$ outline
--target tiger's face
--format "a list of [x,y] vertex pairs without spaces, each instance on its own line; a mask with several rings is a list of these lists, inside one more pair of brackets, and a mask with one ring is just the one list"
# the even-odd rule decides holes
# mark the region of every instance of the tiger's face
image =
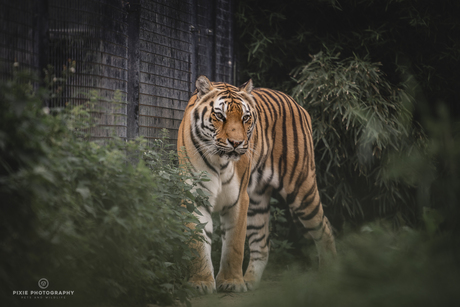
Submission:
[[248,151],[250,138],[256,122],[257,118],[254,101],[250,93],[252,89],[252,82],[249,81],[239,88],[228,85],[212,84],[206,77],[200,76],[197,81],[197,106],[195,110],[195,128],[199,138],[207,147],[208,153],[218,155],[223,158],[236,161]]

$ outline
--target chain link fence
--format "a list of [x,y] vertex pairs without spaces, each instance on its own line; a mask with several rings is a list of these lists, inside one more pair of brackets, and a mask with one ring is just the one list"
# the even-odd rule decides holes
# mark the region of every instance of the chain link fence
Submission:
[[50,73],[49,65],[54,68],[54,72],[58,78],[64,73],[68,76],[65,83],[54,82],[52,88],[60,97],[47,101],[48,107],[63,107],[67,105],[81,105],[91,100],[96,101],[97,108],[92,114],[97,126],[90,132],[94,139],[103,140],[114,135],[128,139],[141,135],[150,140],[161,138],[161,129],[169,129],[171,143],[175,144],[179,125],[188,100],[194,89],[194,80],[201,74],[207,75],[211,80],[235,83],[234,17],[234,0],[18,0],[13,2],[1,0],[0,21],[0,79],[5,80],[11,77],[15,65],[39,73],[43,78],[45,70]]

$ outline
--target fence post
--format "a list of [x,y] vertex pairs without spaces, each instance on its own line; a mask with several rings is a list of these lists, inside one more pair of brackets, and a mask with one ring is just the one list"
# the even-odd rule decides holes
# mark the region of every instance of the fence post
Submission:
[[[38,85],[43,85],[44,75],[44,70],[49,63],[49,11],[48,0],[40,0],[35,2],[34,25],[34,43],[33,47],[35,56],[35,60],[33,64],[38,71],[38,75],[41,80]],[[49,107],[50,101],[46,100],[44,104]]]
[[[217,76],[216,71],[217,67],[216,62],[217,58],[216,33],[218,29],[217,28],[217,19],[216,15],[217,5],[218,1],[211,1],[211,21],[210,28],[211,26],[211,31],[212,32],[208,33],[211,47],[211,59],[210,57],[211,64],[210,62],[211,70],[211,77],[213,81],[217,81]],[[220,80],[218,81],[222,81],[224,80]]]
[[189,96],[191,96],[195,89],[195,82],[197,78],[198,68],[198,30],[199,32],[197,21],[197,0],[192,0],[191,5],[191,23],[190,30],[191,34],[190,49],[190,69],[189,92]]
[[127,107],[127,138],[128,140],[136,138],[139,134],[139,125],[138,121],[139,115],[139,77],[140,65],[139,42],[140,20],[140,0],[131,0],[126,8],[128,13],[128,70]]

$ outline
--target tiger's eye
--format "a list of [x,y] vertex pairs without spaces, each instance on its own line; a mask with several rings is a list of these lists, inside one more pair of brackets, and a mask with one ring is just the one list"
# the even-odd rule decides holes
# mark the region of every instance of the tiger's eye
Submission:
[[249,120],[250,119],[250,115],[245,115],[243,118],[243,122],[245,122]]
[[215,113],[215,116],[220,120],[224,120],[224,116],[220,113]]

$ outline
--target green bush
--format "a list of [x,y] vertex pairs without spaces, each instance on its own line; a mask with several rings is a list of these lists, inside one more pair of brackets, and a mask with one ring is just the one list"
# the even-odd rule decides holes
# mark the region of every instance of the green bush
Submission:
[[412,222],[416,220],[415,211],[415,204],[410,186],[384,175],[385,161],[391,152],[408,152],[424,147],[424,137],[417,135],[417,130],[412,126],[411,99],[404,91],[390,84],[381,73],[379,63],[372,63],[366,58],[362,59],[358,57],[341,59],[331,51],[317,53],[308,64],[300,66],[292,72],[297,84],[292,90],[293,97],[308,110],[312,118],[314,144],[318,171],[317,176],[322,195],[326,204],[331,206],[342,215],[358,219],[366,214],[367,218],[394,216],[399,223]]
[[[181,206],[181,200],[205,202],[203,194],[192,189],[202,177],[185,177],[173,164],[171,156],[159,140],[151,149],[146,148],[146,142],[142,139],[126,142],[115,137],[103,145],[87,141],[86,132],[90,126],[90,109],[79,107],[67,110],[51,110],[42,107],[44,100],[49,98],[48,91],[40,89],[33,92],[32,85],[17,74],[15,80],[1,84],[0,105],[0,227],[2,263],[0,267],[1,300],[11,306],[23,304],[28,302],[12,295],[12,291],[39,289],[36,284],[40,278],[48,278],[50,285],[48,290],[71,290],[75,293],[65,300],[66,305],[108,304],[112,306],[152,303],[171,303],[178,299],[183,302],[188,301],[193,291],[187,284],[189,265],[195,253],[187,247],[190,241],[198,239],[197,233],[186,227],[186,223],[198,221],[190,212],[196,209],[193,205]],[[34,306],[51,304],[49,300],[33,300]],[[59,299],[56,304],[63,304]]]

